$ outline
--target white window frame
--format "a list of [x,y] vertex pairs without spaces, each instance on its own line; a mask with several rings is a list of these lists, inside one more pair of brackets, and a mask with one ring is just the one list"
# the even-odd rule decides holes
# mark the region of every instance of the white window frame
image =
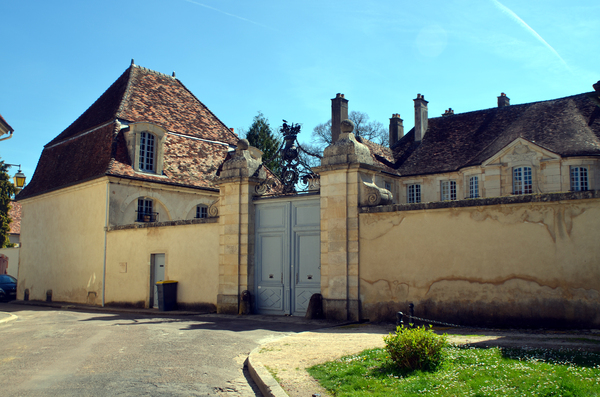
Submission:
[[527,166],[521,166],[519,167],[513,167],[512,178],[513,194],[517,195],[526,194],[533,194],[533,167]]
[[446,180],[444,181],[440,181],[440,195],[441,201],[454,201],[457,199],[456,190],[456,181],[454,180]]
[[589,190],[589,171],[587,166],[570,166],[570,191],[585,191]]
[[198,219],[207,218],[208,216],[208,206],[204,204],[200,204],[196,206],[196,214],[195,218]]
[[138,167],[140,171],[145,172],[156,172],[156,155],[157,149],[156,144],[158,140],[156,136],[150,132],[146,131],[140,132],[139,158],[139,162]]
[[479,178],[478,174],[473,176],[469,176],[468,182],[469,190],[469,194],[468,198],[472,198],[471,199],[480,197],[479,192]]
[[421,184],[409,184],[411,185],[407,185],[406,189],[407,195],[407,203],[420,203],[421,201]]

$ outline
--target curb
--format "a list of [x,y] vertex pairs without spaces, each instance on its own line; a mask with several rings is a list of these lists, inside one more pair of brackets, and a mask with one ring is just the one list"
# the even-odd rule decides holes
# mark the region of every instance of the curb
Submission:
[[3,312],[3,314],[7,314],[9,316],[0,320],[0,324],[9,322],[18,319],[18,316],[14,315],[15,314],[7,313]]
[[279,384],[262,364],[258,363],[254,360],[254,356],[257,355],[262,347],[258,346],[251,352],[246,360],[246,364],[250,374],[262,393],[266,397],[288,397],[288,395]]

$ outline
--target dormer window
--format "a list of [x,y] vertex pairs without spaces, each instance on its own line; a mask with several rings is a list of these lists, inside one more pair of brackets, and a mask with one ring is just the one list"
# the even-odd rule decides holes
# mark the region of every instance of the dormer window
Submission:
[[148,132],[141,132],[140,136],[139,157],[139,170],[147,172],[155,172],[155,142],[156,140],[154,135]]
[[166,138],[166,130],[159,126],[151,123],[143,122],[131,123],[125,133],[129,155],[132,161],[132,166],[136,172],[151,173],[161,175],[163,171],[163,162],[164,146]]

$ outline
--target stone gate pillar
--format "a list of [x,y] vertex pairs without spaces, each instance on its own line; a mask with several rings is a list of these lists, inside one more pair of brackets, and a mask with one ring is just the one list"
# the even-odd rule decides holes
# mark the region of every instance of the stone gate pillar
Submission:
[[219,208],[220,237],[219,250],[219,284],[217,302],[217,313],[238,314],[241,294],[244,290],[254,291],[254,208],[252,202],[256,187],[266,176],[262,163],[262,152],[255,148],[249,146],[247,140],[243,139],[238,144],[237,148],[232,157],[223,164],[223,168],[216,182],[220,189]]
[[312,169],[320,175],[321,246],[321,291],[323,298],[323,307],[326,318],[344,321],[349,320],[356,321],[361,319],[360,306],[359,223],[358,214],[359,206],[386,204],[391,202],[391,192],[377,187],[373,182],[373,175],[379,171],[373,166],[373,161],[369,149],[365,145],[357,141],[353,133],[354,123],[348,119],[341,122],[341,133],[337,142],[325,149],[321,166]]

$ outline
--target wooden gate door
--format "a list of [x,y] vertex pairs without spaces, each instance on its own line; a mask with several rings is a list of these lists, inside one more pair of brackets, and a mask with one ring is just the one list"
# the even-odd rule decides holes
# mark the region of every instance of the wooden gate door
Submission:
[[261,314],[271,314],[304,316],[311,296],[315,293],[320,293],[320,198],[280,199],[269,199],[255,203],[255,227],[256,243],[255,247],[256,279],[255,303],[257,312]]

